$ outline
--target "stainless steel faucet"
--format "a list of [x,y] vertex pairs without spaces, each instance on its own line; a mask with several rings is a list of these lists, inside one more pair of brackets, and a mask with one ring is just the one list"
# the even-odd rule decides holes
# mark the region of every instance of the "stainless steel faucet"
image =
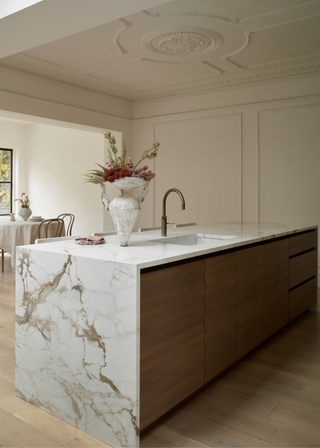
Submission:
[[181,207],[183,211],[185,208],[185,200],[183,194],[177,189],[173,188],[168,190],[165,194],[163,198],[162,209],[161,231],[161,236],[167,236],[167,225],[166,206],[166,200],[168,196],[171,192],[175,192],[180,196],[181,202]]

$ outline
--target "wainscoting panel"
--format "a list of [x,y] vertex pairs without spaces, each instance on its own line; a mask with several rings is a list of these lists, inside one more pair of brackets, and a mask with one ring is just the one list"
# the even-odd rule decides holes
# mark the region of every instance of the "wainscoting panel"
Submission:
[[157,174],[155,179],[154,202],[155,206],[154,213],[155,222],[160,224],[162,199],[166,191],[171,188],[176,188],[182,191],[185,198],[186,206],[185,210],[181,210],[181,203],[178,195],[174,193],[170,194],[167,200],[167,210],[168,222],[196,222],[200,224],[215,222],[241,220],[241,173],[242,161],[241,132],[241,114],[231,114],[159,123],[154,123],[154,131],[155,139],[161,143],[159,155],[155,160],[155,169]]

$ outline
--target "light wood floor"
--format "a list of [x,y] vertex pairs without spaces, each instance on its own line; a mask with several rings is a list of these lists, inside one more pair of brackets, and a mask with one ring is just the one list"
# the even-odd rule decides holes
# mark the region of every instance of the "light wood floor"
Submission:
[[[187,404],[143,437],[141,443],[143,447],[314,447],[320,448],[320,314],[310,312],[303,316]],[[10,257],[6,254],[4,274],[0,274],[0,447],[109,447],[106,444],[59,420],[14,396],[14,272],[10,265]]]

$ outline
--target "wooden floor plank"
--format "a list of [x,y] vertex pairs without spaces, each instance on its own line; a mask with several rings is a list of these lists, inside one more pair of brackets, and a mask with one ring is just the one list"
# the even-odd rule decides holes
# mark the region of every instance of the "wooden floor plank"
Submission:
[[316,413],[307,411],[298,407],[292,406],[282,403],[270,414],[269,418],[293,428],[299,429],[313,435],[320,441],[320,409],[318,413]]
[[161,446],[171,447],[174,446],[180,446],[185,442],[186,438],[185,436],[173,431],[165,426],[158,426],[152,430],[145,436],[141,445],[142,447]]
[[[319,397],[320,400],[320,378],[315,378],[317,379],[310,379],[303,389],[301,391],[313,397]],[[320,409],[320,404],[319,407]]]
[[[239,391],[244,394],[245,393],[258,397],[263,405],[264,397],[268,400],[273,400],[293,406],[300,407],[308,411],[317,413],[320,412],[320,395],[314,394],[312,390],[309,392],[307,388],[309,381],[307,384],[302,390],[295,390],[289,387],[262,380],[245,375],[241,376],[233,376],[231,372],[226,375],[226,377],[221,379],[222,383],[222,389],[227,388],[232,391],[232,390]],[[225,387],[223,384],[225,382]]]
[[195,415],[204,417],[215,423],[225,425],[242,433],[272,445],[286,447],[318,447],[320,443],[320,438],[318,434],[293,426],[268,418],[262,418],[253,412],[246,411],[238,409],[220,402],[216,402],[210,397],[204,396],[195,399],[192,407],[192,411]]
[[280,403],[279,399],[275,396],[269,397],[251,388],[246,388],[236,387],[230,378],[228,381],[219,381],[210,386],[206,392],[206,396],[214,398],[213,399],[240,409],[248,410],[262,416],[269,416],[276,408]]
[[64,446],[56,440],[47,435],[10,413],[0,408],[1,447],[31,447],[29,448],[59,447]]
[[8,412],[13,414],[20,411],[32,405],[15,396],[14,383],[9,383],[4,381],[0,381],[0,408]]
[[50,437],[55,440],[62,446],[84,447],[88,448],[92,447],[108,447],[108,445],[76,428],[54,417],[50,414],[34,406],[30,405],[30,406],[16,413],[15,416],[19,418],[32,427],[43,432]]
[[[198,413],[196,404],[192,403],[184,407],[182,411],[175,414],[164,423],[173,430],[187,436],[189,438],[209,447],[229,447],[233,446],[240,447],[272,447],[274,445],[235,428],[230,426],[228,421],[216,421],[210,417],[210,412]],[[231,424],[234,418],[231,415]]]
[[197,447],[201,448],[202,447],[206,447],[206,445],[204,445],[189,438],[186,438],[181,445],[178,446],[183,447],[189,448],[187,447],[193,448],[197,448]]
[[288,371],[283,371],[279,369],[273,367],[266,363],[266,365],[257,364],[256,362],[252,362],[248,360],[245,360],[235,368],[233,372],[233,375],[243,374],[255,378],[292,388],[293,389],[301,390],[308,383],[309,377],[302,376],[292,372]]

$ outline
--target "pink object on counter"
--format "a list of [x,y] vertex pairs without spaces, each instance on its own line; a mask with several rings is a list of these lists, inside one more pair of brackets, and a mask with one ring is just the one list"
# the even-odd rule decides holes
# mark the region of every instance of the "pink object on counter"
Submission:
[[[75,239],[75,244],[80,245],[96,245],[103,244],[105,243],[105,239],[102,237],[84,237],[86,238],[81,238]],[[93,238],[97,238],[98,239],[93,239]]]
[[100,241],[104,240],[104,237],[100,236],[89,236],[85,238],[89,241]]

